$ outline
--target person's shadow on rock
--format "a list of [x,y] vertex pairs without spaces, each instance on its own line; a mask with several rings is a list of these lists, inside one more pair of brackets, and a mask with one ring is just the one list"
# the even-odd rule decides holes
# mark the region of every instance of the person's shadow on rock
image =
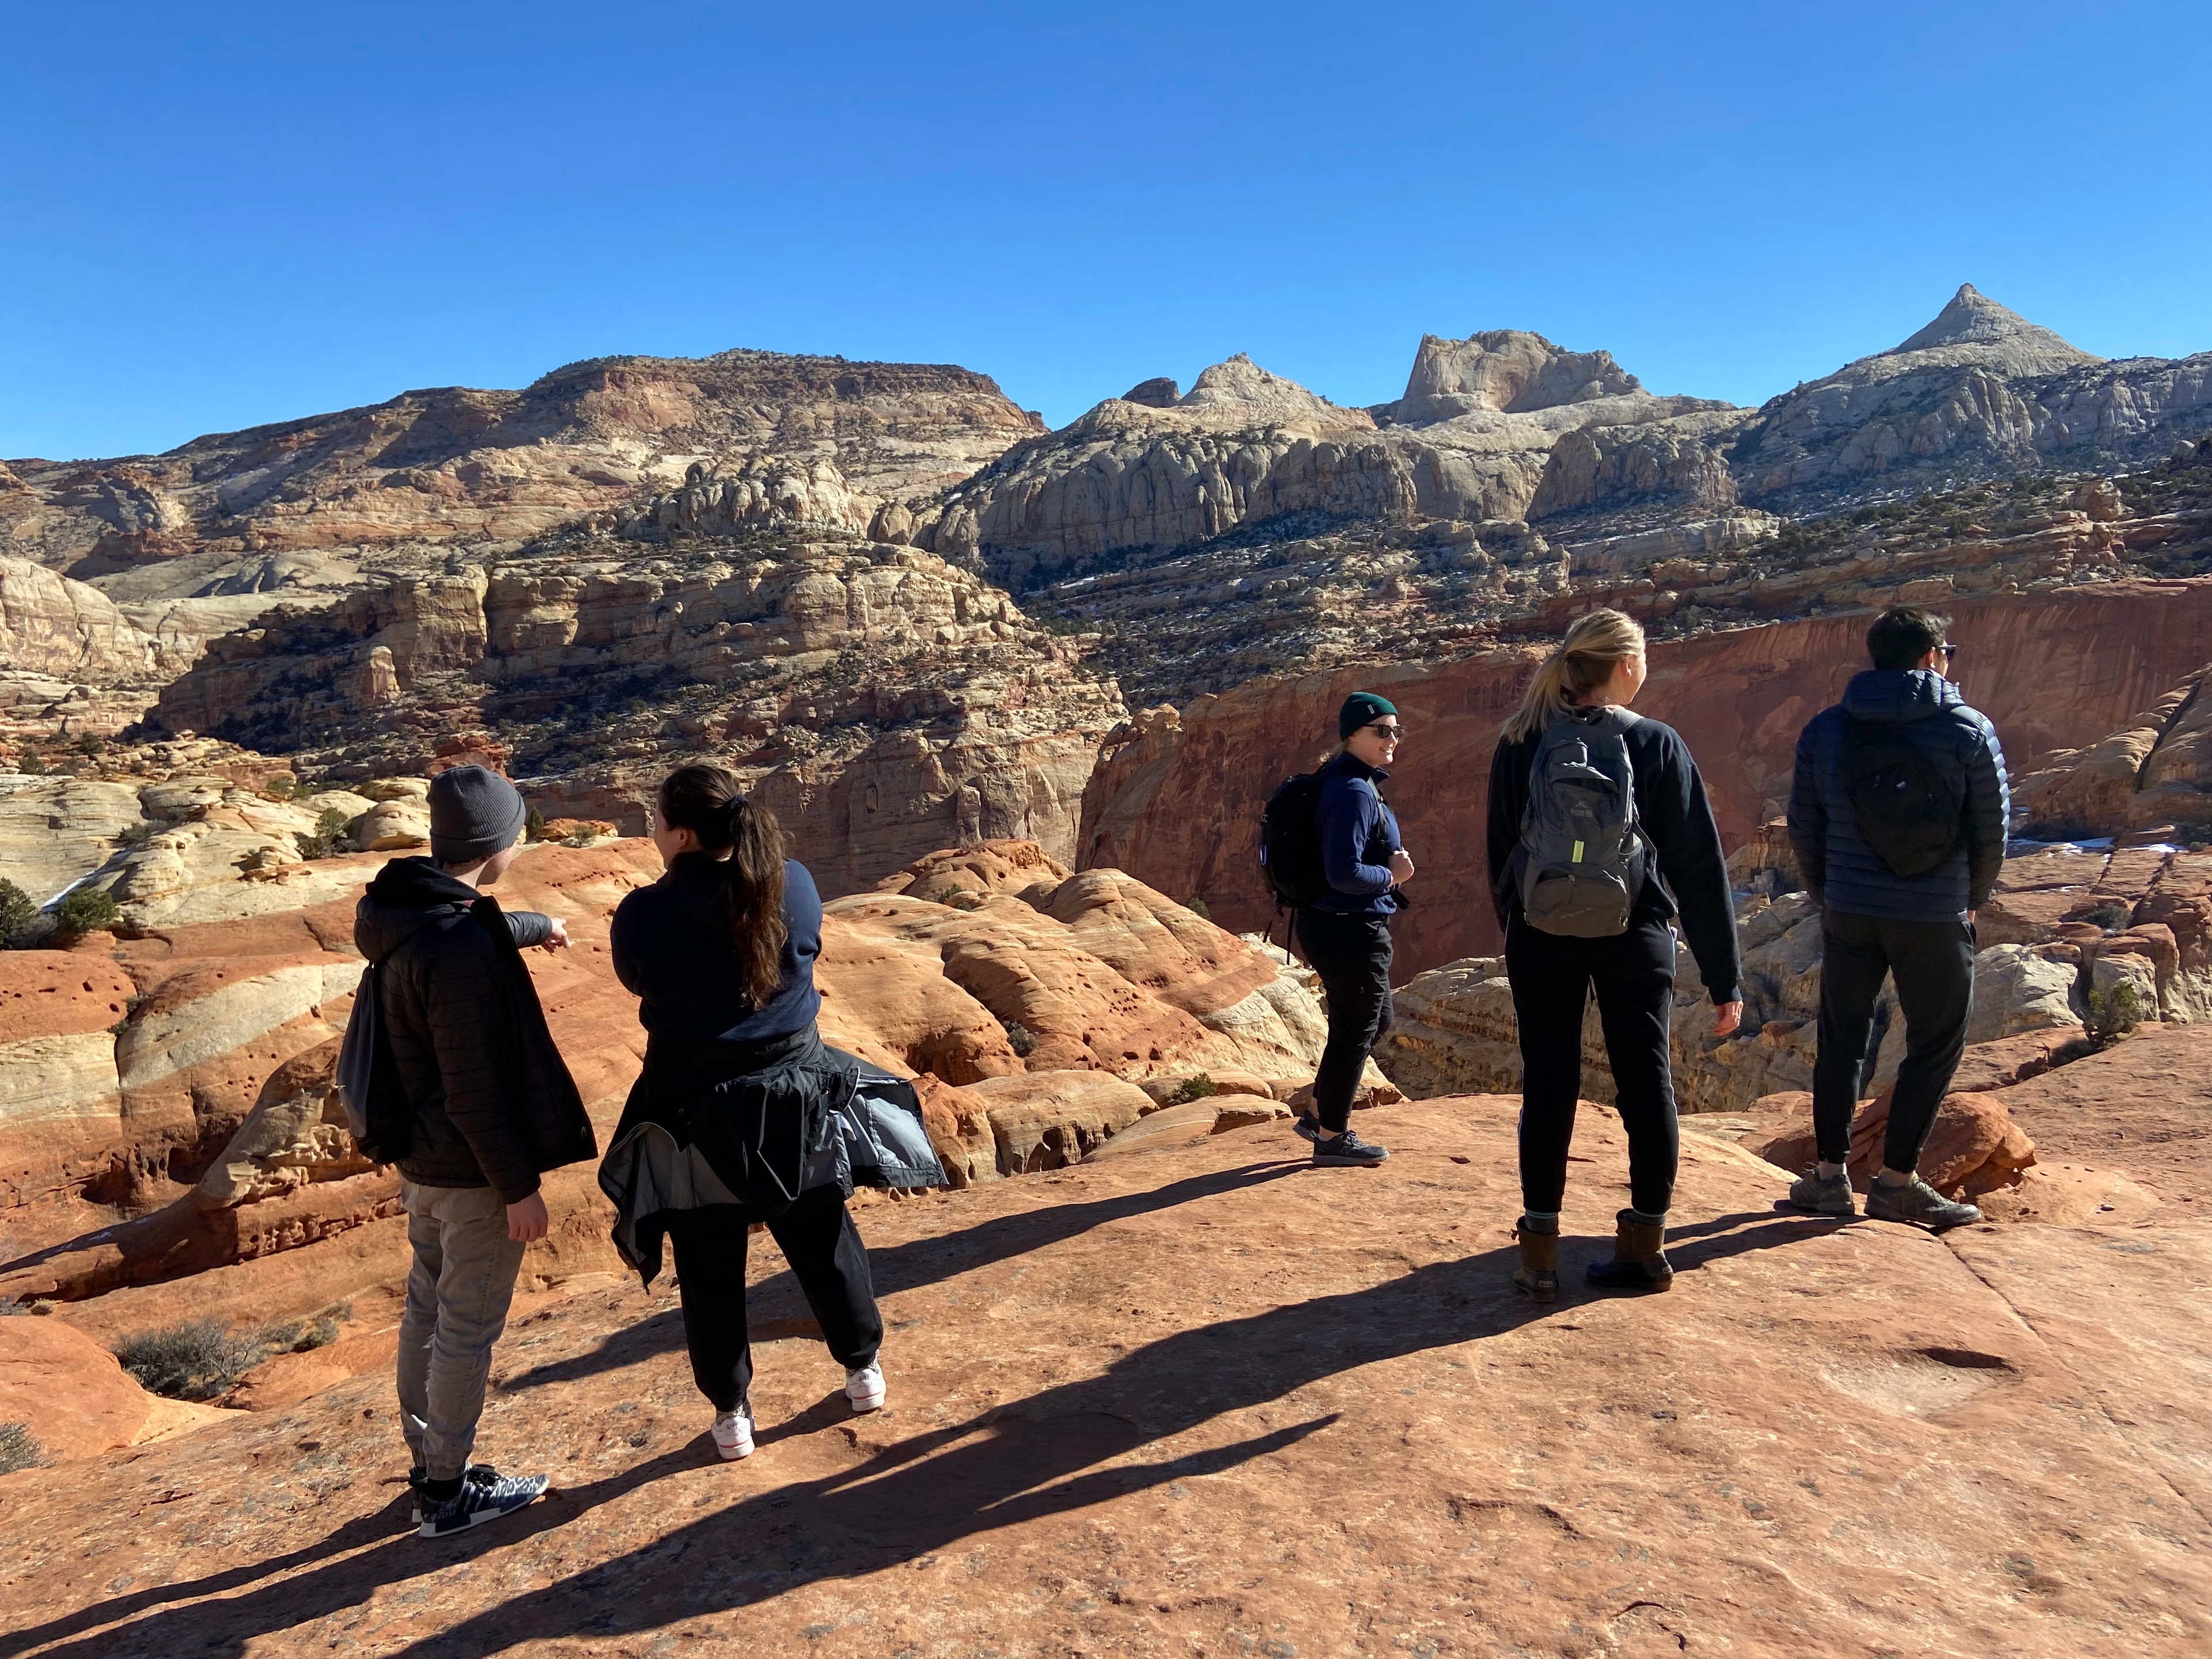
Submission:
[[[1369,1364],[1496,1338],[1536,1320],[1571,1314],[1591,1297],[1571,1292],[1558,1304],[1532,1304],[1510,1290],[1510,1247],[1420,1267],[1392,1280],[1171,1334],[1121,1355],[1100,1375],[1065,1382],[953,1425],[918,1432],[835,1474],[791,1483],[655,1533],[637,1548],[544,1589],[521,1594],[398,1651],[411,1659],[475,1659],[535,1640],[639,1635],[671,1622],[761,1602],[807,1584],[872,1572],[1017,1523],[1074,1510],[1127,1493],[1227,1470],[1330,1431],[1337,1414],[1322,1410],[1242,1439],[1208,1442],[1200,1431],[1231,1413],[1272,1406],[1310,1386]],[[556,1494],[511,1520],[442,1549],[408,1538],[340,1562],[331,1542],[290,1559],[327,1561],[312,1571],[219,1601],[161,1612],[160,1651],[239,1655],[258,1637],[329,1617],[386,1586],[565,1523],[706,1456],[696,1438],[621,1474]],[[56,1659],[101,1659],[154,1637],[152,1604],[220,1592],[279,1568],[273,1565],[147,1595],[139,1620],[46,1651]],[[1804,1235],[1773,1225],[1717,1231],[1749,1217],[1707,1223],[1678,1265],[1690,1267]],[[24,1635],[34,1645],[115,1619],[112,1604]],[[1146,1459],[1146,1449],[1185,1434],[1198,1439],[1165,1459]]]

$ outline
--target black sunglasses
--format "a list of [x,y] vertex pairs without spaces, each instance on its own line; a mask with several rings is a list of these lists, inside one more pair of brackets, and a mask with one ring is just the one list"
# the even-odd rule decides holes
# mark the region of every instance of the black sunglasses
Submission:
[[1954,659],[1958,653],[1960,648],[1956,644],[1944,643],[1936,647],[1947,663]]
[[1376,722],[1370,722],[1367,729],[1372,730],[1395,741],[1404,737],[1406,728],[1401,724],[1386,724]]

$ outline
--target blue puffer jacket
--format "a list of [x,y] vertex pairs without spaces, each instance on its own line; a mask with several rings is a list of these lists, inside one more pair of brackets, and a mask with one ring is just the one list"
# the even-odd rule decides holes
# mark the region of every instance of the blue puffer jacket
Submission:
[[[1911,921],[1950,921],[1987,902],[2002,869],[2009,812],[2008,791],[1998,737],[1988,719],[1965,703],[1956,687],[1934,672],[1869,670],[1854,676],[1840,704],[1823,711],[1804,727],[1797,746],[1787,827],[1809,891],[1828,908],[1848,913]],[[1965,781],[1960,848],[1945,866],[1911,880],[1896,876],[1862,835],[1841,778],[1846,714],[1860,720],[1895,725],[1948,775]]]

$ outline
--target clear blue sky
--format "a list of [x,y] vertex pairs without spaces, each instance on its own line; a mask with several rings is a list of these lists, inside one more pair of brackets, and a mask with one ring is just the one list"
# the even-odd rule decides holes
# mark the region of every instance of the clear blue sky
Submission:
[[0,456],[113,456],[434,385],[520,386],[561,362],[606,353],[698,355],[736,345],[971,366],[1057,424],[1149,375],[1179,378],[1238,350],[1344,403],[1396,397],[1420,334],[1526,326],[1575,349],[1608,348],[1650,386],[1753,403],[1917,329],[1963,279],[2099,354],[2179,356],[2212,347],[2212,26],[2203,3],[1849,4],[978,5],[438,4],[143,6],[42,1],[0,9]]

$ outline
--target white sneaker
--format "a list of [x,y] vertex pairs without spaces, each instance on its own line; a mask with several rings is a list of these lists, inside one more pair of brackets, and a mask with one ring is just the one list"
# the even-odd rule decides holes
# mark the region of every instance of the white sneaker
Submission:
[[753,1421],[749,1404],[741,1404],[736,1410],[718,1415],[712,1425],[712,1434],[720,1456],[726,1461],[737,1461],[750,1455],[755,1449]]
[[845,1391],[855,1413],[868,1413],[882,1408],[886,1398],[886,1384],[880,1365],[872,1362],[866,1366],[848,1371]]

